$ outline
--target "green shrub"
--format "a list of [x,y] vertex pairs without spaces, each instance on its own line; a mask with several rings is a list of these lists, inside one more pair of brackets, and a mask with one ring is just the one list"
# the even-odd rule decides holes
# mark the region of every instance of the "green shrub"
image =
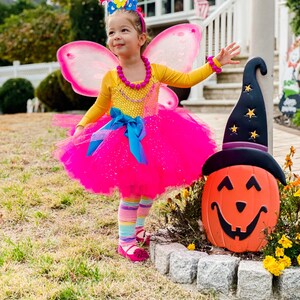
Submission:
[[297,111],[294,116],[292,120],[293,124],[294,124],[300,128],[300,109],[298,110]]
[[70,83],[64,79],[59,69],[46,77],[39,85],[36,90],[36,95],[43,104],[45,104],[48,109],[52,111],[80,110],[85,110],[89,108],[95,102],[95,98],[86,97],[78,94],[74,92]]
[[175,196],[160,203],[159,208],[159,213],[164,219],[164,224],[161,225],[167,230],[170,237],[178,242],[187,246],[189,245],[193,245],[198,249],[204,250],[207,246],[208,242],[204,233],[204,229],[201,220],[201,201],[205,180],[202,178],[195,182],[190,186],[187,187]]
[[59,69],[46,77],[39,85],[36,90],[36,95],[41,102],[46,105],[49,110],[56,111],[63,111],[73,109],[72,103],[62,90],[59,83],[59,78],[61,73]]
[[300,34],[300,5],[299,0],[287,0],[286,4],[288,7],[291,13],[293,13],[293,16],[290,24],[293,32],[296,36]]
[[86,110],[91,107],[91,105],[95,102],[95,98],[93,97],[88,97],[80,95],[74,92],[70,83],[66,80],[64,78],[61,73],[58,76],[59,85],[64,93],[71,102],[72,104],[72,108],[78,110]]
[[80,110],[85,110],[89,108],[94,102],[95,98],[86,97],[78,94],[74,92],[72,88],[70,83],[66,81],[62,75],[60,70],[57,70],[46,77],[39,85],[36,90],[36,94],[39,99],[42,103],[46,105],[49,110],[55,111]]
[[33,86],[29,80],[22,78],[14,78],[6,81],[0,89],[0,105],[2,112],[8,114],[26,112],[27,108],[27,100],[34,98],[34,90]]

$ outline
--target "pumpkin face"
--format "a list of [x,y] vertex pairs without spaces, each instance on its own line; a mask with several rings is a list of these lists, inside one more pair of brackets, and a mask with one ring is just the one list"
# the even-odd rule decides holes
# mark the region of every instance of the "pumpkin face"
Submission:
[[280,203],[278,186],[275,177],[264,169],[258,167],[245,165],[236,165],[221,169],[210,174],[205,185],[202,198],[202,220],[209,241],[214,245],[225,248],[235,252],[258,251],[266,245],[265,232],[266,229],[270,230],[276,225],[279,213]]

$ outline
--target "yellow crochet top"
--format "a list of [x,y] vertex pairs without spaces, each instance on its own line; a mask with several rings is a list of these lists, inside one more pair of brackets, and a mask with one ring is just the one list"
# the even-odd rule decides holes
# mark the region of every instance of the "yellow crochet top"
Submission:
[[[136,117],[139,116],[144,117],[158,113],[157,112],[158,106],[157,102],[160,84],[164,84],[175,87],[188,88],[204,80],[214,72],[208,63],[203,66],[188,73],[179,72],[169,68],[167,66],[156,64],[151,64],[152,75],[150,81],[144,88],[137,90],[126,86],[120,79],[115,69],[108,72],[103,79],[99,95],[94,103],[81,120],[78,125],[83,126],[96,121],[106,113],[108,113],[111,107],[119,108],[123,113],[132,117]],[[214,58],[215,64],[219,67],[221,67],[220,63]]]

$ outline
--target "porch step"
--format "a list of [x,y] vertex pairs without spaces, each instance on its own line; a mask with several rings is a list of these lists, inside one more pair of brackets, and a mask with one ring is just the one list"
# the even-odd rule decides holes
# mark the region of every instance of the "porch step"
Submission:
[[[200,101],[185,100],[180,103],[190,111],[194,113],[230,113],[235,105],[237,103],[238,99],[232,100],[234,99],[226,100],[222,99],[210,100],[202,99],[204,100]],[[278,114],[278,98],[277,98],[273,100],[274,108],[273,106],[274,113]]]
[[[217,83],[242,83],[244,68],[242,67],[224,67],[221,73],[217,75]],[[273,76],[275,81],[278,81],[279,79],[279,66],[274,66]]]
[[210,100],[203,99],[202,101],[198,101],[188,100],[181,101],[181,104],[185,107],[190,111],[194,113],[230,113],[237,101],[237,99],[225,100],[224,99]]
[[[204,99],[196,101],[190,100],[181,101],[181,104],[193,112],[230,112],[239,99],[243,88],[242,83],[244,68],[249,59],[249,55],[244,55],[237,58],[241,63],[237,65],[228,65],[224,67],[222,73],[215,75],[205,82],[203,86],[203,93]],[[274,79],[274,110],[278,109],[278,98],[279,93],[278,89],[279,85],[278,76],[279,71],[278,62],[278,53],[275,52],[274,57],[274,69],[273,73]]]
[[[241,81],[237,83],[221,83],[209,82],[204,85],[204,91],[203,89],[204,97],[207,101],[214,100],[227,100],[234,99],[238,100],[241,94],[242,90],[242,83]],[[278,82],[274,82],[274,94],[278,94]]]

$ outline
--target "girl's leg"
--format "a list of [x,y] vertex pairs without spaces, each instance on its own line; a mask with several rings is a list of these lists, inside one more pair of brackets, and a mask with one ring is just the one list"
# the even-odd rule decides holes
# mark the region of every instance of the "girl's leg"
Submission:
[[145,221],[146,217],[148,216],[153,203],[153,200],[145,197],[142,197],[140,201],[139,206],[137,212],[137,218],[135,231],[136,233],[136,238],[139,242],[143,242],[148,245],[149,245],[150,240],[150,236],[147,236],[144,229]]
[[137,213],[139,205],[140,198],[134,197],[121,199],[119,207],[118,215],[119,229],[119,243],[118,252],[122,255],[128,258],[133,261],[138,261],[147,259],[149,257],[147,253],[143,249],[139,249],[136,245],[136,237],[135,230],[137,218]]

